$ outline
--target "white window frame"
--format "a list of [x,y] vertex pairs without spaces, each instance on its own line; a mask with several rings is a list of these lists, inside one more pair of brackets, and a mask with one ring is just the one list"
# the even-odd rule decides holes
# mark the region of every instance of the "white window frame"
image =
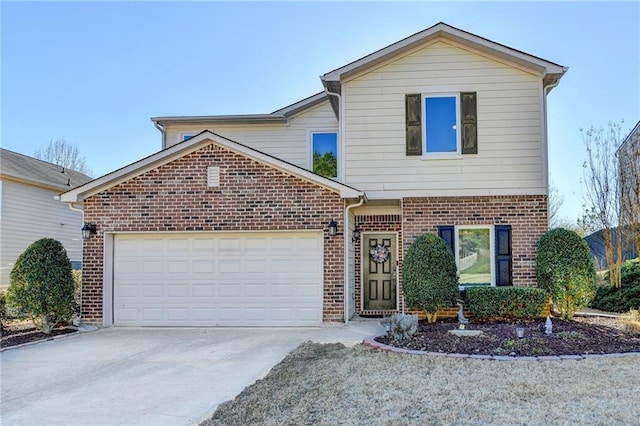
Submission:
[[[489,229],[490,273],[490,287],[496,287],[495,254],[495,230],[494,225],[456,225],[454,228],[454,241],[456,266],[459,274],[460,274],[460,264],[459,251],[460,243],[459,230],[470,229]],[[459,289],[462,290],[468,287],[460,283]]]
[[184,137],[187,136],[192,137],[199,133],[195,131],[180,131],[182,132],[178,132],[177,141],[179,143],[184,141]]
[[[422,150],[422,159],[457,159],[462,158],[461,147],[461,115],[460,111],[461,107],[460,102],[460,92],[444,92],[440,93],[421,93],[421,116],[422,138],[423,143]],[[436,152],[427,152],[427,146],[428,142],[427,138],[426,111],[426,99],[431,98],[449,98],[451,97],[455,98],[456,130],[456,152],[444,152],[440,153]]]
[[341,170],[340,165],[341,163],[340,134],[338,130],[333,128],[311,128],[307,130],[307,169],[313,173],[313,135],[317,133],[336,133],[336,157],[337,165],[336,169],[337,177],[330,177],[330,179],[341,181]]

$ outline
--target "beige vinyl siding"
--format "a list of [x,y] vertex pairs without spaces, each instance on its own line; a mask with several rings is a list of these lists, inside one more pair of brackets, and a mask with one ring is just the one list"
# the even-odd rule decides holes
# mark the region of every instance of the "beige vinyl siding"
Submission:
[[179,133],[192,130],[194,134],[204,130],[210,130],[220,135],[301,167],[309,168],[308,130],[325,130],[338,132],[338,122],[328,100],[291,118],[288,124],[243,124],[225,125],[202,122],[195,125],[173,125],[167,124],[167,145],[170,146],[178,142]]
[[[541,77],[506,63],[473,52],[452,42],[440,40],[380,66],[343,84],[346,152],[346,170],[345,183],[368,192],[370,198],[384,198],[387,191],[397,194],[407,191],[436,195],[545,193],[544,162],[542,127]],[[466,155],[458,159],[425,160],[418,156],[405,156],[405,95],[412,93],[458,93],[465,91],[477,92],[477,110],[479,151],[477,155]]]
[[48,237],[56,239],[64,245],[70,260],[75,261],[82,261],[82,241],[81,237],[82,217],[81,213],[70,210],[67,204],[54,199],[61,191],[56,191],[9,180],[2,180],[1,187],[2,194],[0,228],[1,237],[0,250],[0,288],[6,288],[10,282],[10,272],[18,256],[32,243],[38,239]]

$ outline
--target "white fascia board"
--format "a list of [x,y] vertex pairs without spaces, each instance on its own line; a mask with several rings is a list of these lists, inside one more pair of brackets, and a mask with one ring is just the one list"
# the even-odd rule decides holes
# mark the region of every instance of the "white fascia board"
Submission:
[[168,163],[211,143],[216,144],[239,154],[277,168],[290,174],[331,190],[340,194],[341,198],[358,198],[364,196],[364,193],[348,186],[308,171],[299,167],[228,139],[206,130],[191,138],[147,157],[62,194],[59,199],[63,202],[72,203],[81,202],[87,197],[102,191]]
[[439,23],[431,27],[388,46],[349,64],[325,74],[321,78],[323,82],[338,81],[348,76],[400,54],[439,36],[460,42],[480,51],[486,52],[535,70],[545,75],[550,74],[564,74],[568,68],[506,46],[442,23]]

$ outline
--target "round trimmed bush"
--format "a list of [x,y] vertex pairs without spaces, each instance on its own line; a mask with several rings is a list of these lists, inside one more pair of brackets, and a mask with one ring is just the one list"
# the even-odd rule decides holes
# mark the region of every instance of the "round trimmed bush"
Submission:
[[565,319],[572,318],[576,311],[582,307],[586,307],[595,295],[597,279],[594,263],[589,246],[576,232],[560,228],[556,228],[545,233],[537,243],[536,272],[536,278],[538,286],[546,290],[548,295],[552,298],[554,305]]
[[49,238],[45,238],[32,243],[18,258],[10,274],[10,285],[7,291],[7,302],[18,310],[30,316],[36,326],[46,334],[50,334],[52,329],[56,324],[69,321],[75,312],[74,291],[74,281],[72,273],[71,263],[64,247],[59,241]]
[[443,306],[444,302],[451,301],[458,295],[458,282],[457,269],[454,256],[444,240],[434,234],[425,234],[415,239],[409,248],[404,258],[403,265],[403,275],[402,286],[405,299],[408,306],[418,308],[426,312],[428,321],[435,322],[438,310]]

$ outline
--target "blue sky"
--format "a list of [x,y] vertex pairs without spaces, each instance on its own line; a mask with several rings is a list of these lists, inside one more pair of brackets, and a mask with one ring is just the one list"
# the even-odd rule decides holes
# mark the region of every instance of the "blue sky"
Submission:
[[473,2],[317,2],[5,2],[0,3],[1,25],[1,146],[30,155],[59,136],[77,145],[96,175],[102,175],[160,149],[160,135],[148,118],[152,116],[257,113],[270,112],[323,90],[318,76],[428,27],[440,21],[571,68],[548,98],[550,177],[566,199],[561,214],[573,219],[581,213],[580,182],[584,153],[579,129],[622,120],[627,131],[640,119],[640,4],[636,2]]

